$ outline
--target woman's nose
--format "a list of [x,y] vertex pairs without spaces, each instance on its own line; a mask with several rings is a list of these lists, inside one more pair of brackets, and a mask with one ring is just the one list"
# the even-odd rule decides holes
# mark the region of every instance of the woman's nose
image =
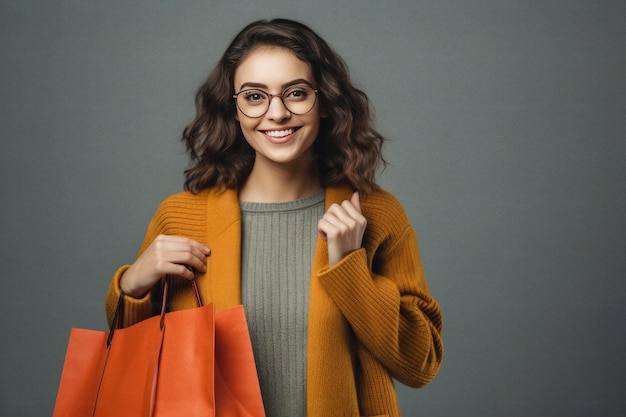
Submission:
[[267,117],[273,120],[283,120],[291,116],[291,114],[284,104],[281,96],[273,96],[270,101],[268,110],[266,116]]

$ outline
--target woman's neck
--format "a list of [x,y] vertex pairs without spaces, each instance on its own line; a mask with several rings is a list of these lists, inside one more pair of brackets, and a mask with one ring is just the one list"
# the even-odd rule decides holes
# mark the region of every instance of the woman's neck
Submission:
[[255,163],[255,164],[249,176],[239,191],[239,197],[240,201],[252,202],[265,202],[269,203],[291,201],[311,195],[322,189],[320,179],[315,164],[312,163],[301,166],[294,165],[290,167],[282,165],[268,165]]

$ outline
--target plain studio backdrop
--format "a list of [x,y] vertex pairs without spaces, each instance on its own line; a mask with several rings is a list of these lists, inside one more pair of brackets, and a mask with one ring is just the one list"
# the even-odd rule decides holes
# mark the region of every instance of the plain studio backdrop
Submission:
[[246,24],[259,18],[286,17],[304,21],[331,43],[349,64],[354,82],[368,93],[376,113],[378,129],[390,139],[384,152],[390,164],[379,182],[401,200],[416,229],[430,289],[443,307],[445,359],[436,381],[419,391],[398,385],[401,407],[405,416],[623,416],[626,412],[625,220],[626,204],[626,3],[622,1],[575,0],[299,1],[87,1],[1,0],[0,5],[0,274],[0,416],[51,416],[71,326],[105,330],[104,295],[116,268],[134,259],[149,220],[163,197],[181,190],[187,160],[178,137],[194,114],[194,93],[235,34]]

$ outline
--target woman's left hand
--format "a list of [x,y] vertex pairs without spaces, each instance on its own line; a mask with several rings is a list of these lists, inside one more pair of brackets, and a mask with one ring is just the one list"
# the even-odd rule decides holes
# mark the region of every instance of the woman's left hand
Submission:
[[340,204],[332,204],[318,223],[318,232],[320,237],[328,243],[329,266],[332,267],[347,255],[353,251],[361,247],[363,237],[367,224],[366,218],[362,215],[360,206],[359,193],[355,191],[349,201],[345,200]]

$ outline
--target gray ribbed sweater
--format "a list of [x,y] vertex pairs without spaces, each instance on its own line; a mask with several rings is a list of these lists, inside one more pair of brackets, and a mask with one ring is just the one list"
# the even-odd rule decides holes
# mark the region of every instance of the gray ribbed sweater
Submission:
[[317,223],[324,213],[325,192],[321,191],[313,195],[298,200],[282,203],[257,203],[241,202],[242,222],[242,252],[241,256],[242,302],[245,308],[258,370],[259,378],[267,415],[273,417],[297,417],[306,415],[306,367],[308,307],[311,266],[317,235]]

